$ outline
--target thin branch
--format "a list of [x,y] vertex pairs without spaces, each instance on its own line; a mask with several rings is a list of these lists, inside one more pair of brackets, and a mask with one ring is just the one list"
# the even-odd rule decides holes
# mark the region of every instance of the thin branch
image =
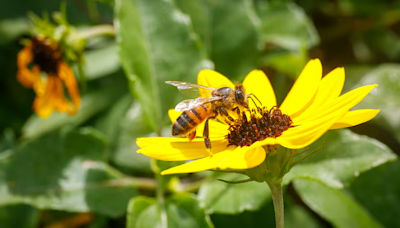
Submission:
[[295,156],[299,155],[309,150],[311,147],[308,147],[303,150],[298,152],[296,152],[291,155]]
[[76,32],[78,33],[71,39],[86,39],[98,36],[115,36],[115,30],[113,26],[111,25],[106,25],[101,25],[93,26],[87,29]]
[[303,160],[308,157],[316,153],[317,152],[322,149],[326,142],[326,140],[321,144],[323,145],[321,145],[313,151],[300,158],[294,162],[292,163],[291,168],[296,165]]
[[210,171],[216,172],[227,173],[233,173],[244,174],[244,172],[243,171],[235,170],[207,170]]

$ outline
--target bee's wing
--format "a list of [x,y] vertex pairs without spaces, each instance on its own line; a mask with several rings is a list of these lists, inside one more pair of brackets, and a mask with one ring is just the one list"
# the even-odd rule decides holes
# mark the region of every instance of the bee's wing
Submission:
[[166,81],[165,83],[172,85],[177,87],[180,92],[190,97],[210,97],[212,92],[216,89],[215,88],[204,86],[199,85],[197,84],[185,82],[175,81]]
[[175,110],[176,111],[186,111],[207,103],[214,101],[220,100],[223,98],[221,97],[198,97],[200,98],[185,100],[176,105]]

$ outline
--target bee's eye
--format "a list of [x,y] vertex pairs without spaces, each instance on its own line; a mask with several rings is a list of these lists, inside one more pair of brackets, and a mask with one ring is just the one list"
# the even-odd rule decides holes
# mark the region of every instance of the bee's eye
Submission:
[[244,102],[244,98],[245,98],[243,93],[241,92],[243,91],[238,91],[240,90],[236,91],[235,96],[236,102],[240,104],[243,104]]

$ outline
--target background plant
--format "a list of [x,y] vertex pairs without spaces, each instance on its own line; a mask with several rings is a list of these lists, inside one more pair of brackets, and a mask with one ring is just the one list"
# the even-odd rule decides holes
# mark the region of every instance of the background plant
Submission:
[[380,87],[355,108],[372,107],[382,109],[376,119],[366,124],[346,130],[328,132],[316,145],[328,140],[324,148],[292,169],[284,179],[285,189],[286,227],[400,227],[397,216],[400,212],[400,164],[394,155],[400,153],[400,100],[400,65],[396,64],[400,59],[400,1],[377,1],[362,2],[354,0],[324,1],[199,0],[191,1],[106,0],[67,1],[67,16],[69,23],[80,30],[101,24],[114,24],[116,37],[97,37],[86,42],[84,70],[87,81],[80,109],[76,116],[54,113],[49,119],[40,119],[31,112],[33,92],[22,87],[16,80],[16,55],[22,47],[20,40],[30,34],[30,23],[26,16],[29,10],[40,16],[44,10],[50,14],[60,9],[60,2],[47,0],[29,1],[19,0],[0,2],[0,63],[2,71],[1,84],[0,128],[2,132],[0,146],[0,223],[8,227],[44,227],[56,224],[67,224],[72,219],[87,227],[154,227],[157,223],[167,227],[249,227],[274,227],[274,214],[268,187],[264,184],[250,183],[238,185],[229,185],[215,180],[216,178],[235,180],[235,174],[200,173],[195,175],[158,176],[159,171],[175,165],[167,162],[151,161],[136,152],[135,138],[153,135],[169,135],[170,129],[167,111],[184,98],[172,87],[163,83],[167,80],[195,82],[198,71],[204,68],[214,69],[234,80],[241,81],[250,70],[258,68],[267,72],[280,103],[309,58],[321,58],[326,73],[338,66],[345,66],[346,72],[345,92],[360,86],[377,83]]

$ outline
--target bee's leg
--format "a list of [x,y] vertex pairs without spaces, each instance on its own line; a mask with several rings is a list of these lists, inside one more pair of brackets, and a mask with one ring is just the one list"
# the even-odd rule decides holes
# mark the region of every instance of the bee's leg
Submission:
[[191,132],[188,136],[189,141],[192,141],[196,136],[196,130],[195,130]]
[[213,116],[211,116],[206,118],[203,134],[203,136],[206,148],[210,155],[211,158],[213,155],[212,151],[211,150],[211,142],[209,138],[209,119],[215,119],[217,115]]
[[231,123],[235,121],[234,120],[230,115],[229,117],[229,113],[223,108],[221,107],[220,106],[219,111],[221,114],[226,116],[227,118]]
[[240,110],[239,106],[236,106],[236,107],[232,109],[232,111],[236,111],[236,112],[239,118],[240,116]]

